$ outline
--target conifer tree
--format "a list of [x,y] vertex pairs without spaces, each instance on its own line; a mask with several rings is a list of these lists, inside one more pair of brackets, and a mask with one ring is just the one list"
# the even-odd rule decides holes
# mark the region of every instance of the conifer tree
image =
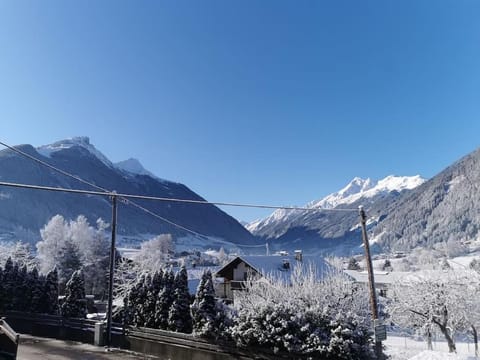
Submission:
[[212,275],[210,271],[205,271],[197,289],[196,296],[191,308],[194,332],[198,335],[206,337],[215,337],[215,329],[217,313],[217,309],[215,297],[215,293],[212,279]]
[[159,292],[162,286],[163,276],[163,271],[161,270],[155,272],[148,287],[144,310],[145,316],[145,327],[155,328],[155,310]]
[[85,288],[84,284],[83,273],[81,270],[76,270],[72,275],[72,276],[66,285],[66,293],[64,301],[61,307],[61,312],[63,317],[67,317],[84,318],[87,312],[86,306],[85,293]]
[[6,262],[4,267],[3,276],[3,293],[4,295],[2,299],[3,301],[3,308],[5,311],[13,309],[13,291],[15,287],[14,280],[14,268],[12,259],[9,257]]
[[[67,281],[72,278],[73,273],[80,269],[82,264],[81,263],[80,256],[76,247],[72,241],[66,241],[62,248],[62,256],[59,261],[59,268],[61,271],[59,274],[59,288],[60,294],[64,294],[65,285]],[[82,274],[83,277],[83,271]]]
[[41,308],[41,312],[49,314],[56,315],[59,313],[58,292],[58,273],[56,267],[48,273],[44,285],[44,292],[43,290],[44,295],[42,299]]
[[15,303],[14,305],[17,311],[29,311],[29,305],[31,301],[31,293],[32,287],[31,289],[32,284],[27,270],[27,266],[23,265],[20,269],[18,273],[17,281],[17,285],[15,289]]
[[145,313],[144,308],[147,295],[147,291],[146,287],[147,277],[143,275],[140,280],[136,286],[137,290],[135,303],[133,317],[133,324],[137,327],[143,327],[145,324]]
[[29,279],[28,283],[30,288],[31,297],[30,298],[30,304],[27,311],[34,313],[38,313],[42,312],[42,304],[44,296],[44,278],[39,275],[36,266],[28,275],[28,279]]
[[9,309],[12,310],[18,311],[19,309],[19,288],[18,284],[20,283],[20,278],[19,273],[20,271],[17,263],[15,263],[9,277],[9,281],[8,281],[10,289],[9,290],[10,300]]
[[168,323],[168,327],[170,330],[184,333],[192,333],[192,320],[190,312],[190,297],[188,289],[188,275],[185,266],[182,266],[181,270],[175,275],[175,285],[174,300],[169,312]]
[[168,329],[168,322],[169,312],[173,302],[174,290],[174,276],[172,270],[164,271],[163,282],[163,286],[158,295],[155,310],[155,322],[154,327],[161,329]]

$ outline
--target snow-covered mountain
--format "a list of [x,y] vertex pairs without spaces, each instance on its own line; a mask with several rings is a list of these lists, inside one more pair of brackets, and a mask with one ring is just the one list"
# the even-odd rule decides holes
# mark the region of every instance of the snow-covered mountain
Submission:
[[[356,177],[343,188],[337,192],[331,194],[319,200],[313,201],[304,206],[308,208],[331,209],[341,205],[351,204],[363,200],[369,203],[374,199],[383,197],[392,192],[400,192],[413,189],[427,181],[418,175],[414,176],[397,176],[391,175],[378,181],[371,180],[370,178],[364,179]],[[257,220],[247,225],[247,229],[254,234],[259,234],[265,237],[267,229],[277,228],[289,223],[295,223],[295,221],[306,214],[295,210],[285,210],[281,209],[275,211],[269,216],[264,219]]]
[[[17,148],[34,157],[101,187],[121,193],[125,193],[198,200],[204,199],[182,184],[160,179],[144,168],[138,160],[130,159],[115,164],[91,144],[88,137],[75,137],[35,148],[30,145],[19,145]],[[140,239],[163,233],[170,233],[179,238],[190,235],[183,227],[217,240],[241,244],[253,244],[257,241],[244,227],[233,218],[216,207],[209,205],[196,206],[180,203],[172,203],[136,200],[135,202],[160,216],[156,218],[128,204],[119,201],[118,214],[118,230],[119,238]],[[39,236],[39,230],[54,214],[61,214],[67,219],[73,219],[83,213],[93,225],[99,216],[109,222],[111,215],[111,205],[108,198],[96,196],[88,196],[2,187],[0,191],[0,239],[19,239],[35,241]],[[14,182],[57,187],[94,190],[88,186],[76,180],[57,173],[42,165],[26,158],[11,150],[1,150],[0,155],[0,180],[7,182]],[[198,237],[195,244],[202,243],[208,247],[208,241]]]

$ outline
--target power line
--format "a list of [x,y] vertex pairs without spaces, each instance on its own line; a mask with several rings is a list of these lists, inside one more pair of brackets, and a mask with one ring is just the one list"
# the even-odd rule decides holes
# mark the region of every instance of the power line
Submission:
[[[0,182],[0,185],[14,187],[64,192],[79,193],[94,195],[109,196],[115,196],[127,199],[136,199],[169,202],[187,203],[194,204],[207,205],[228,206],[239,207],[262,208],[277,209],[290,210],[309,211],[313,212],[318,211],[346,211],[350,212],[359,210],[355,209],[346,208],[338,209],[310,208],[300,207],[278,206],[268,205],[250,204],[221,202],[211,202],[204,200],[194,200],[160,197],[112,192],[103,192],[84,190],[53,187],[6,182]],[[145,209],[134,202],[128,201],[133,205],[138,205],[140,208]]]
[[[344,212],[357,212],[359,209],[343,208],[315,208],[307,207],[285,206],[266,205],[256,204],[240,203],[208,201],[204,200],[197,200],[173,198],[159,197],[141,195],[125,194],[118,194],[114,193],[118,196],[131,198],[135,199],[152,200],[172,202],[179,202],[197,204],[206,204],[220,206],[245,207],[253,208],[274,209],[309,211],[321,211]],[[22,155],[64,175],[79,181],[111,195],[113,194],[113,192],[97,185],[84,180],[79,177],[62,170],[56,167],[30,155],[12,146],[6,144],[0,141],[0,144]],[[144,209],[140,205],[139,208]]]
[[331,209],[319,208],[312,208],[285,206],[279,206],[239,203],[219,202],[211,202],[203,200],[195,200],[172,198],[158,197],[141,195],[125,194],[119,194],[97,185],[56,167],[12,146],[0,141],[0,144],[9,149],[37,163],[65,176],[66,176],[92,187],[102,192],[90,192],[82,190],[48,187],[44,187],[35,185],[19,184],[2,182],[0,185],[21,187],[25,188],[67,192],[76,193],[81,193],[108,196],[117,196],[124,200],[128,204],[158,219],[201,238],[209,238],[205,235],[178,224],[159,215],[131,200],[126,200],[127,198],[132,199],[152,200],[159,201],[173,202],[195,204],[223,206],[274,209],[292,210],[313,212],[318,211],[356,212],[356,209],[338,208]]

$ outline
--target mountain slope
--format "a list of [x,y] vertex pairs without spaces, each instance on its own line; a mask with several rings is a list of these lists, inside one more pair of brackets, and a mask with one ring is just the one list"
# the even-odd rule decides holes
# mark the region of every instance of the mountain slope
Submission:
[[[78,176],[99,186],[121,193],[125,193],[198,200],[204,199],[184,185],[157,178],[141,167],[138,161],[129,161],[115,165],[92,145],[87,137],[64,140],[36,149],[30,145],[22,145],[17,148],[54,166]],[[1,187],[0,192],[0,227],[4,238],[13,238],[23,231],[38,234],[38,230],[55,214],[61,214],[69,220],[83,213],[93,223],[99,216],[109,221],[111,216],[111,205],[109,199],[105,197],[58,193]],[[240,224],[233,218],[214,206],[135,200],[141,205],[160,216],[180,225],[202,234],[240,244],[255,244],[255,238]],[[0,180],[5,181],[59,187],[92,190],[92,188],[72,179],[59,174],[10,150],[2,150],[0,154]],[[150,234],[171,233],[177,236],[189,235],[186,231],[151,216],[120,201],[118,209],[118,235],[138,236]]]
[[453,164],[428,181],[394,203],[390,204],[386,211],[387,215],[374,231],[378,244],[387,249],[409,249],[419,246],[428,247],[440,242],[478,240],[480,233],[480,150],[479,148]]
[[[273,247],[291,249],[296,247],[327,252],[333,252],[358,251],[358,246],[360,242],[359,225],[358,205],[363,205],[368,213],[374,216],[368,221],[371,228],[385,217],[385,209],[399,197],[426,181],[417,175],[410,177],[389,176],[377,182],[370,179],[355,178],[344,188],[319,200],[311,202],[305,206],[317,211],[277,210],[265,219],[255,221],[247,226],[252,233],[272,243]],[[354,211],[331,211],[345,208],[354,209]]]

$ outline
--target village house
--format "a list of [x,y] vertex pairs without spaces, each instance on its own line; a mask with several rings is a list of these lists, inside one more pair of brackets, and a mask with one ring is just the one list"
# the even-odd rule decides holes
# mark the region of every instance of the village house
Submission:
[[259,256],[255,255],[247,256],[238,256],[222,267],[215,273],[216,278],[215,289],[217,296],[228,301],[234,301],[234,297],[235,291],[243,291],[247,279],[256,277],[260,278],[267,277],[287,283],[290,281],[292,271],[298,266],[303,273],[311,271],[320,279],[326,272],[329,266],[322,257],[309,255],[305,255],[298,249],[293,255],[283,252],[269,256]]

